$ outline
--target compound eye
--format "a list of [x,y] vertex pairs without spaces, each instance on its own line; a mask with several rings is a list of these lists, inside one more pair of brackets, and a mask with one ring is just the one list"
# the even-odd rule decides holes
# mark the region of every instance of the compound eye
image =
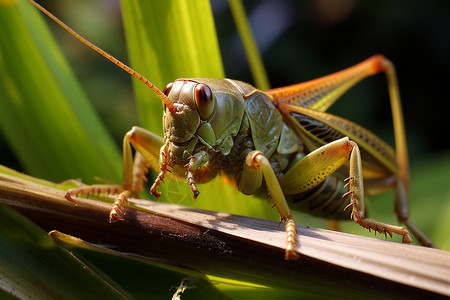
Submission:
[[163,91],[164,94],[168,97],[169,94],[173,86],[173,82],[171,82],[167,84]]
[[200,83],[196,86],[195,91],[195,100],[198,112],[202,120],[207,120],[211,115],[214,110],[215,106],[215,99],[211,90],[206,84]]

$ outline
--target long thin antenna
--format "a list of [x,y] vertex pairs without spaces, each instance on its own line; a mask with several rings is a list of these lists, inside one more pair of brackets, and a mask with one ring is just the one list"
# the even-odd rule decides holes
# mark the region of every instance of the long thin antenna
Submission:
[[117,59],[113,56],[101,49],[84,38],[60,20],[55,16],[33,0],[28,0],[29,2],[50,18],[83,43],[112,62],[125,71],[133,76],[138,79],[146,85],[160,98],[169,109],[173,113],[177,111],[173,104],[164,93],[160,90],[147,79],[145,77]]

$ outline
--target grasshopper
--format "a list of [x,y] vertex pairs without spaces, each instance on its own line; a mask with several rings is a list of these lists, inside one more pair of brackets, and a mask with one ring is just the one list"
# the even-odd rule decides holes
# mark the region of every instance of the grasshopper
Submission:
[[[85,44],[148,86],[163,101],[164,111],[163,122],[164,138],[139,127],[133,127],[123,138],[123,185],[96,185],[72,189],[67,192],[66,199],[73,202],[73,196],[92,193],[113,193],[118,195],[112,206],[110,221],[123,220],[122,206],[142,188],[142,179],[149,167],[160,171],[149,192],[157,198],[161,195],[157,190],[169,171],[177,180],[187,180],[195,199],[199,194],[197,184],[206,183],[220,174],[231,179],[242,193],[249,195],[254,194],[265,187],[285,224],[287,239],[285,259],[298,258],[296,225],[289,207],[323,218],[338,219],[350,218],[363,227],[392,237],[393,233],[401,235],[403,243],[412,243],[409,231],[424,245],[433,246],[432,242],[408,220],[408,193],[409,175],[408,158],[400,98],[395,69],[392,63],[382,55],[376,55],[350,68],[315,80],[265,91],[261,91],[246,83],[232,79],[189,78],[176,80],[168,84],[162,92],[148,80],[112,56],[86,40],[34,1],[28,1]],[[374,134],[357,124],[325,111],[343,94],[354,85],[365,78],[382,72],[386,75],[393,117],[396,151]],[[365,195],[379,193],[394,188],[396,192],[395,209],[399,222],[408,228],[396,226],[365,217]],[[133,158],[132,147],[137,151]]]

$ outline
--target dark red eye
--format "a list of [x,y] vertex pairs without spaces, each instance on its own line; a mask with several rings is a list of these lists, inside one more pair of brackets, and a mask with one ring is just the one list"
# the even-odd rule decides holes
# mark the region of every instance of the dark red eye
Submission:
[[201,118],[201,119],[205,120],[209,118],[214,110],[215,106],[215,99],[211,90],[206,84],[200,83],[196,85],[195,92],[195,100],[197,108],[198,111]]
[[173,84],[173,82],[169,83],[168,83],[164,89],[163,92],[168,98],[168,96],[172,88]]

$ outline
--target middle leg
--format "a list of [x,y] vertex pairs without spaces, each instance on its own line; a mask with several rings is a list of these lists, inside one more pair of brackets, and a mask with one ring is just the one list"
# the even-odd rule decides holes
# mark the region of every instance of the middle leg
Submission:
[[277,209],[281,217],[281,221],[286,221],[286,225],[285,230],[287,234],[287,245],[285,251],[285,260],[298,259],[298,253],[296,252],[297,240],[297,234],[296,225],[284,195],[277,178],[271,166],[269,161],[262,152],[256,150],[251,152],[247,155],[242,174],[241,174],[238,185],[240,191],[245,194],[253,194],[261,187],[262,181],[262,176],[264,176],[269,196],[274,202]]

